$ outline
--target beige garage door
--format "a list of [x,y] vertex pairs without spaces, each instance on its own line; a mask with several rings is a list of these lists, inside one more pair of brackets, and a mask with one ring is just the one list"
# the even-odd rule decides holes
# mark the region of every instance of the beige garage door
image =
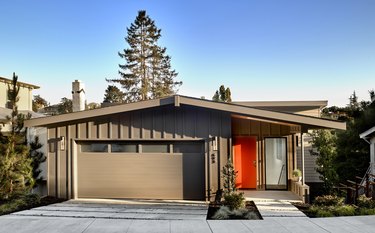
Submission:
[[205,181],[203,142],[117,142],[113,143],[99,142],[81,142],[79,147],[78,160],[78,197],[83,198],[131,198],[166,199],[205,200]]

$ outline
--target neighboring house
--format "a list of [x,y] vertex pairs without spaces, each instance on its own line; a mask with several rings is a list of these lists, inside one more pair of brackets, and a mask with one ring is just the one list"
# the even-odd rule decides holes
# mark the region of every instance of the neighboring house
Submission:
[[369,173],[374,174],[375,174],[375,126],[360,134],[360,138],[363,139],[370,144],[370,160]]
[[[326,105],[326,102],[300,102],[298,106],[290,106],[293,102],[279,110],[280,102],[274,102],[269,105],[277,105],[274,109],[243,103],[223,103],[176,95],[158,99],[118,105],[103,108],[48,117],[41,119],[32,119],[25,122],[26,127],[48,127],[48,195],[64,198],[140,198],[210,200],[222,185],[221,170],[230,158],[234,159],[235,168],[238,172],[237,185],[241,188],[263,190],[288,190],[293,170],[301,159],[296,154],[297,134],[303,133],[298,139],[303,142],[304,134],[310,129],[346,129],[346,123],[319,118],[317,108]],[[310,110],[316,112],[315,116],[310,116]],[[288,112],[287,108],[296,108]],[[302,143],[301,151],[305,150]]]
[[[7,120],[7,116],[10,116],[12,111],[10,105],[9,107],[8,92],[9,88],[12,84],[12,80],[6,78],[0,77],[0,122],[1,130],[5,135],[9,130],[9,124],[6,124]],[[39,88],[38,86],[22,82],[18,82],[20,88],[19,93],[19,100],[17,104],[18,106],[19,113],[26,114],[24,115],[30,114],[34,117],[40,116],[32,111],[32,97],[33,99],[32,91]]]

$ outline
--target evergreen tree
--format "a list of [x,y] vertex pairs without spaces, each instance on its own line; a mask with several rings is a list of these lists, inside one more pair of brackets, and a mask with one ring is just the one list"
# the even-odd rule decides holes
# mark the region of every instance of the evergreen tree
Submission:
[[146,11],[139,11],[135,20],[127,30],[127,36],[125,39],[130,48],[126,49],[118,53],[121,58],[125,59],[125,64],[120,64],[119,69],[120,78],[116,79],[107,79],[108,82],[120,83],[125,90],[125,101],[130,102],[144,100],[170,95],[176,92],[176,87],[183,83],[174,81],[178,74],[176,71],[171,69],[171,58],[166,53],[166,48],[158,46],[158,41],[161,36],[161,30],[156,27],[155,23],[146,13]]
[[227,88],[226,89],[224,85],[222,85],[218,88],[220,89],[216,91],[212,99],[213,101],[220,102],[230,102],[232,101],[231,96],[231,92],[229,87]]
[[43,145],[40,143],[39,138],[37,135],[32,142],[31,141],[29,145],[30,149],[29,154],[30,158],[32,158],[32,164],[31,164],[33,169],[32,172],[33,177],[35,181],[35,183],[34,187],[38,185],[43,179],[44,178],[40,176],[41,171],[40,166],[40,164],[46,161],[46,157],[42,151],[39,149],[41,149]]
[[[313,137],[313,146],[317,148],[317,153],[312,153],[318,156],[317,160],[318,170],[325,183],[325,188],[327,192],[330,186],[337,181],[344,183],[348,180],[353,180],[355,176],[363,176],[369,165],[369,145],[363,140],[359,138],[359,134],[367,130],[375,125],[375,101],[361,101],[360,104],[354,91],[349,99],[349,103],[345,108],[335,107],[335,106],[324,109],[323,114],[327,117],[346,121],[347,127],[346,131],[337,131],[323,130],[314,132]],[[374,92],[370,91],[370,97],[374,97]]]
[[25,117],[23,114],[19,114],[17,104],[19,100],[19,91],[18,78],[13,72],[13,81],[11,86],[9,86],[8,94],[8,98],[12,111],[11,116],[6,117],[11,129],[9,135],[4,136],[0,132],[0,199],[6,199],[18,194],[24,193],[30,190],[34,184],[34,181],[32,171],[32,159],[29,155],[29,148],[26,142],[26,133],[24,129],[23,124]]
[[107,103],[119,103],[123,102],[124,98],[124,93],[117,87],[113,85],[108,85],[107,89],[105,90],[104,101],[102,102]]
[[73,112],[73,104],[72,100],[65,97],[63,97],[58,105],[58,113],[61,114],[69,113]]
[[312,144],[314,149],[310,151],[311,155],[317,156],[316,162],[317,166],[316,171],[320,174],[320,178],[323,183],[323,190],[325,194],[331,194],[333,190],[333,186],[335,185],[338,180],[338,176],[336,171],[334,162],[337,156],[337,150],[336,145],[337,137],[334,130],[315,130],[310,134],[312,137]]
[[34,97],[32,101],[32,108],[34,112],[36,112],[40,109],[45,107],[49,105],[48,104],[46,100],[39,95],[34,95]]
[[223,168],[222,171],[223,184],[224,190],[224,195],[226,195],[231,194],[237,191],[236,183],[236,179],[238,171],[235,171],[233,164],[230,159],[227,163]]

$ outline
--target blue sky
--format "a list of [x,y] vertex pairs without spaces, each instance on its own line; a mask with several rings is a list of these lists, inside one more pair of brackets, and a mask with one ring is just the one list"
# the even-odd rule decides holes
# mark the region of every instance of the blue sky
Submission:
[[222,84],[231,88],[233,100],[328,100],[330,105],[344,106],[348,101],[349,95],[355,90],[360,99],[368,99],[368,90],[375,89],[375,0],[317,0],[211,1],[167,1],[149,0],[73,1],[25,1],[0,1],[0,76],[11,78],[13,72],[19,75],[20,80],[41,86],[40,90],[34,91],[52,103],[57,103],[63,97],[71,97],[71,82],[75,79],[80,79],[85,83],[88,102],[101,102],[107,85],[105,78],[117,78],[118,63],[125,63],[118,57],[117,52],[127,47],[124,40],[126,29],[134,20],[139,10],[145,10],[162,30],[160,45],[167,47],[167,53],[172,56],[172,65],[179,73],[179,80],[183,81],[179,94],[198,97],[203,96],[210,99],[218,87]]

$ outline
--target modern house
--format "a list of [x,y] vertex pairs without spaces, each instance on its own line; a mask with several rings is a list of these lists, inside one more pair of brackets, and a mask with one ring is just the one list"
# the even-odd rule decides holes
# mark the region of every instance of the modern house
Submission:
[[262,190],[289,190],[292,171],[300,165],[304,175],[303,183],[306,178],[304,136],[309,129],[346,129],[346,123],[319,118],[319,109],[327,103],[323,101],[285,102],[247,102],[227,103],[217,102],[176,95],[164,98],[111,106],[103,108],[29,120],[25,122],[25,127],[48,127],[48,195],[64,198],[133,198],[210,200],[222,185],[221,170],[229,159],[233,159],[238,175],[237,184],[240,188]]

